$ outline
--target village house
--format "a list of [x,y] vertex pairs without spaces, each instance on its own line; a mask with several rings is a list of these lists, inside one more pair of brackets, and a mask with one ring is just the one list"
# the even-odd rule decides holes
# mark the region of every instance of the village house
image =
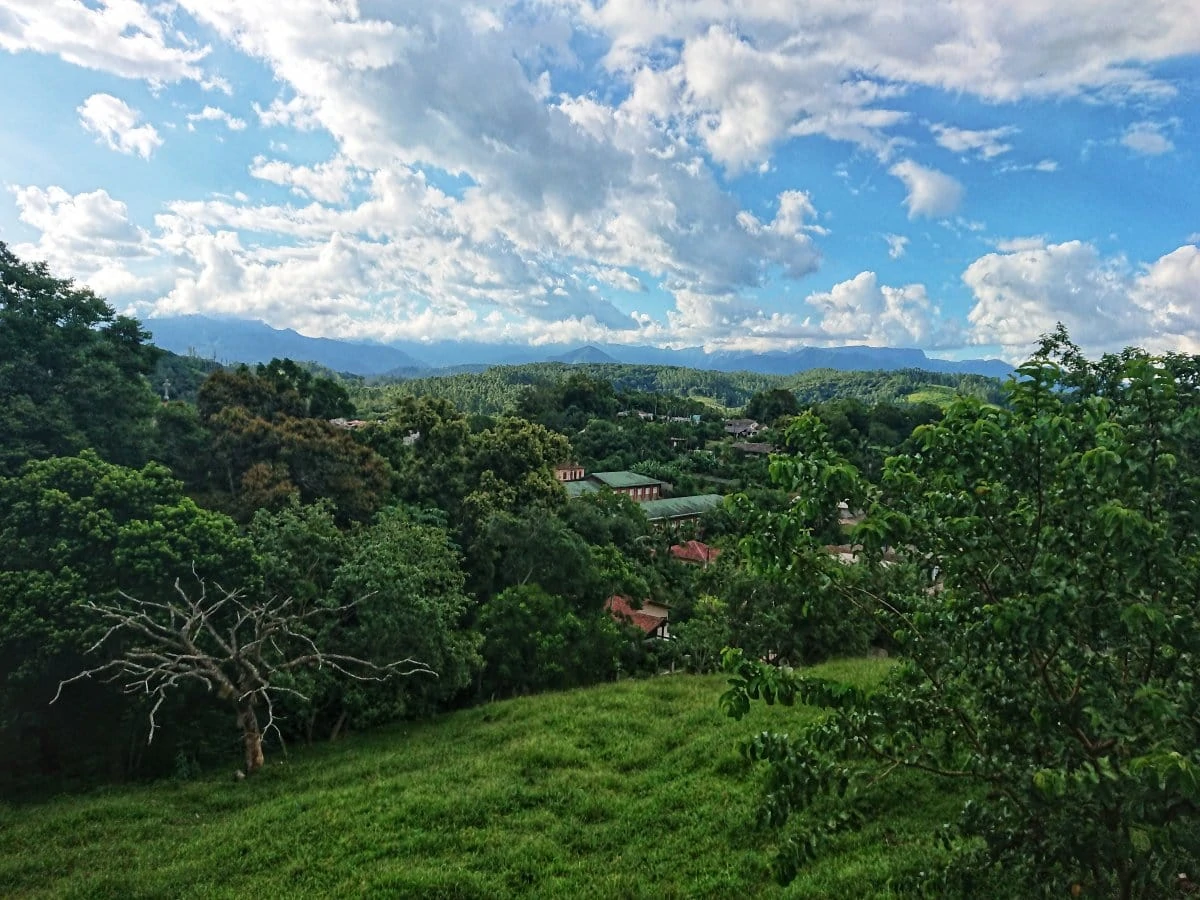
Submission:
[[585,475],[585,471],[583,467],[577,463],[572,462],[558,464],[552,469],[556,479],[561,482],[572,482],[584,479]]
[[631,599],[620,595],[614,595],[605,602],[605,608],[615,621],[630,623],[642,630],[648,637],[660,639],[669,639],[669,607],[648,599],[643,601],[639,609],[634,609]]
[[725,421],[724,432],[735,437],[742,437],[751,436],[757,433],[762,427],[757,421],[750,419],[733,419]]
[[658,479],[628,471],[617,471],[613,472],[596,472],[579,479],[563,481],[569,497],[576,497],[599,490],[606,487],[617,493],[625,494],[636,502],[642,503],[660,498],[666,483]]
[[643,503],[642,508],[651,524],[661,527],[677,528],[682,525],[698,521],[703,514],[723,503],[725,496],[717,494],[706,494],[693,496],[653,500]]
[[677,544],[670,547],[671,556],[680,561],[692,564],[696,564],[706,569],[722,552],[719,548],[712,547],[698,540],[690,540],[681,544]]

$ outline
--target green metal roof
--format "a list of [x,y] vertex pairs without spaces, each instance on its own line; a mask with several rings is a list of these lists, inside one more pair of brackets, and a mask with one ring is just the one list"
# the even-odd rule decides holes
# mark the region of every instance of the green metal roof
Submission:
[[591,473],[588,477],[597,480],[611,488],[616,489],[651,486],[664,484],[661,480],[656,479],[629,471],[616,471],[612,472],[599,472]]
[[715,494],[702,495],[645,501],[639,505],[649,520],[672,519],[699,515],[720,505],[724,499],[723,495]]
[[596,492],[600,489],[597,485],[589,481],[581,480],[563,482],[563,486],[569,498],[577,498],[585,494]]

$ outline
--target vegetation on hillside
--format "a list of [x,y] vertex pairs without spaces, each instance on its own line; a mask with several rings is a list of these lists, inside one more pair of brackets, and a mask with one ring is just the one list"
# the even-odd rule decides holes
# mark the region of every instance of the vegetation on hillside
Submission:
[[[724,717],[713,702],[722,680],[679,675],[502,702],[294,752],[240,785],[227,773],[191,779],[186,768],[154,786],[115,789],[24,806],[0,806],[0,880],[8,897],[27,898],[76,895],[205,897],[385,895],[396,897],[719,897],[754,896],[892,898],[905,896],[899,888],[935,854],[934,832],[957,798],[931,794],[921,779],[909,779],[878,800],[875,825],[784,891],[772,885],[768,854],[748,833],[758,781],[736,749],[745,727],[773,728],[782,716],[764,709],[739,725]],[[884,661],[853,661],[823,666],[817,674],[863,688],[875,683],[888,666]],[[791,721],[811,720],[813,712],[792,709]]]
[[[572,840],[556,818],[556,845],[531,841],[527,865],[501,866],[499,833],[477,818],[438,838],[474,865],[445,880],[388,866],[384,877],[409,892],[573,891],[568,870],[596,882],[599,864],[666,819],[669,853],[685,882],[657,881],[667,893],[759,891],[758,874],[730,876],[712,858],[776,844],[778,876],[808,878],[831,855],[868,853],[906,814],[894,801],[915,785],[946,807],[939,846],[904,840],[903,864],[879,864],[902,896],[1171,896],[1200,865],[1200,624],[1200,519],[1200,358],[1129,351],[1091,363],[1058,332],[1001,392],[988,380],[914,373],[810,373],[783,380],[648,368],[528,367],[472,377],[466,411],[443,396],[347,382],[288,360],[214,371],[170,402],[157,397],[156,352],[133,319],[0,247],[0,787],[41,795],[101,782],[224,769],[243,751],[248,774],[284,749],[466,707],[484,745],[489,700],[675,671],[731,673],[726,708],[742,716],[760,699],[806,703],[781,733],[749,739],[747,757],[768,763],[759,832],[747,815],[717,838],[699,831],[738,808],[715,800],[710,735],[626,721],[624,732],[587,708],[571,711],[635,748],[638,734],[653,734],[653,785],[591,813],[590,799],[646,764],[644,754],[575,795],[571,779],[592,764],[580,724],[525,735],[527,753],[474,798],[482,808],[547,824],[551,797],[608,835],[575,865],[555,848]],[[395,798],[315,778],[299,811],[285,766],[245,791],[289,824],[262,852],[289,865],[261,878],[266,887],[330,888],[289,856],[312,835],[350,831],[345,818],[306,817],[349,791],[372,831],[364,852],[411,853],[435,827],[410,809],[395,841],[380,837]],[[679,528],[651,525],[644,506],[606,487],[570,500],[554,469],[565,462],[650,476],[667,499],[720,492],[727,501]],[[894,673],[870,693],[789,668],[867,652],[899,656]],[[116,893],[162,892],[162,874],[106,868],[112,846],[80,850]],[[36,855],[16,836],[16,884],[47,876],[64,858]],[[126,798],[134,839],[185,834]],[[577,698],[673,696],[670,678]],[[707,795],[702,809],[650,789],[675,784]],[[456,794],[440,775],[436,810],[454,818]],[[732,400],[758,421],[726,424],[723,406]],[[520,787],[561,768],[533,800]],[[87,807],[63,828],[91,836]],[[201,803],[239,807],[213,785]],[[177,871],[211,883],[185,853]],[[411,677],[374,680],[399,661]],[[337,889],[363,887],[343,870]],[[332,748],[311,758],[338,767]],[[346,770],[357,783],[373,763]],[[173,368],[185,383],[200,371]]]

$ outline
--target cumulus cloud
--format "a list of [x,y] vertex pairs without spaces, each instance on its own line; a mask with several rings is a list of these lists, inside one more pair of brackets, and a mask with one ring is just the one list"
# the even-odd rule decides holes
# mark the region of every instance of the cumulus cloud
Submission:
[[260,155],[255,157],[249,171],[253,177],[276,184],[290,187],[293,193],[327,203],[340,203],[345,201],[353,170],[344,158],[338,157],[312,167],[291,164],[278,160],[272,160]]
[[189,123],[208,121],[222,122],[230,131],[241,131],[247,127],[245,120],[234,116],[227,111],[218,107],[210,106],[205,106],[201,112],[188,114],[187,119]]
[[58,186],[46,187],[12,187],[20,221],[42,233],[39,242],[14,246],[14,251],[25,258],[46,260],[54,270],[82,280],[104,297],[150,291],[166,283],[166,279],[134,274],[140,262],[152,259],[157,253],[146,232],[131,221],[126,205],[100,190],[73,195]]
[[1156,156],[1168,153],[1175,149],[1175,145],[1167,135],[1167,131],[1171,127],[1170,123],[1166,123],[1150,121],[1142,121],[1130,124],[1120,138],[1120,144],[1137,154],[1149,156]]
[[968,130],[942,124],[933,124],[929,126],[939,145],[955,153],[973,154],[986,161],[1012,150],[1012,145],[1004,140],[1020,132],[1018,128],[1008,126],[985,130]]
[[[852,145],[858,159],[904,182],[909,219],[954,217],[965,193],[956,178],[915,161],[906,123],[913,89],[932,88],[999,103],[1034,98],[1137,99],[1145,117],[1176,88],[1156,75],[1156,62],[1200,50],[1200,23],[1173,0],[1068,0],[1053,9],[1033,0],[964,0],[933,10],[917,0],[804,4],[762,0],[554,0],[548,3],[396,4],[295,0],[283,7],[229,0],[87,0],[0,0],[0,49],[48,53],[122,77],[214,84],[208,50],[176,29],[193,23],[267,69],[277,84],[252,107],[263,128],[324,132],[317,139],[272,133],[297,148],[333,144],[326,160],[296,164],[280,144],[249,163],[262,197],[292,196],[266,203],[237,195],[171,203],[130,245],[169,275],[161,310],[222,309],[335,334],[461,334],[469,328],[493,337],[550,334],[772,346],[857,333],[857,340],[941,340],[934,309],[921,286],[892,287],[861,277],[817,296],[811,314],[764,312],[746,299],[782,278],[807,278],[819,265],[823,240],[837,221],[803,182],[780,184],[768,211],[736,197],[738,178],[769,170],[778,148],[814,135]],[[1053,171],[1054,161],[1010,163],[1012,129],[969,130],[941,122],[931,129],[943,148],[996,162],[999,171]],[[148,157],[162,141],[155,129],[106,93],[88,125],[111,147]],[[660,289],[675,299],[669,315],[628,314],[610,299]],[[187,118],[244,128],[245,122],[214,105]],[[903,236],[885,235],[893,259],[906,252]],[[590,72],[586,91],[562,70]],[[1044,246],[1005,249],[994,256],[1049,251]],[[42,205],[87,204],[84,193]]]
[[228,88],[223,81],[206,75],[200,64],[209,54],[209,47],[199,47],[166,25],[163,7],[148,8],[135,0],[98,0],[92,4],[76,0],[6,0],[0,11],[0,48],[13,53],[25,51],[56,55],[73,64],[131,79],[143,79],[155,84],[193,80],[207,87]]
[[152,124],[139,124],[142,115],[123,101],[109,94],[100,93],[89,96],[77,110],[83,128],[96,135],[109,148],[125,154],[136,154],[147,160],[155,149],[164,142]]
[[907,189],[905,202],[910,220],[920,217],[938,218],[950,215],[957,211],[965,194],[965,188],[958,180],[938,170],[926,167],[910,160],[904,160],[895,164],[888,170],[890,174],[902,181]]
[[1115,350],[1132,343],[1152,349],[1182,349],[1194,353],[1200,346],[1200,298],[1195,291],[1200,273],[1200,248],[1187,244],[1144,266],[1132,267],[1123,257],[1103,257],[1094,245],[1080,240],[1054,244],[1035,241],[1023,246],[1009,243],[1010,251],[988,254],[972,263],[962,277],[976,299],[969,316],[974,343],[1000,344],[1016,356],[1027,351],[1038,336],[1063,321],[1076,341],[1091,351]]
[[925,285],[917,284],[895,287],[880,284],[875,272],[865,271],[853,278],[834,285],[830,291],[808,295],[807,304],[821,311],[820,327],[826,338],[841,343],[862,343],[881,346],[905,346],[928,345],[933,342],[937,310],[927,295]]

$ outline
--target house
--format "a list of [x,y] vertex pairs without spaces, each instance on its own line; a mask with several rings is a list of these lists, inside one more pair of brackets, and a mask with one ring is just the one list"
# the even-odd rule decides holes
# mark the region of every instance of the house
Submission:
[[681,561],[700,565],[706,569],[710,563],[715,561],[722,551],[697,540],[690,540],[684,543],[671,546],[670,551],[673,558]]
[[756,433],[761,427],[757,421],[750,419],[732,419],[725,422],[724,430],[728,434],[737,437],[741,437],[750,436]]
[[722,504],[725,497],[716,493],[696,496],[651,500],[642,504],[642,509],[651,523],[660,526],[677,527],[682,524],[696,521],[706,512]]
[[607,487],[615,492],[624,494],[638,502],[657,500],[661,495],[665,482],[651,477],[628,471],[615,471],[613,472],[597,472],[587,476],[587,480],[592,482],[599,487]]
[[643,601],[640,609],[635,609],[630,599],[620,595],[614,595],[605,602],[605,608],[614,619],[620,622],[626,622],[640,628],[649,638],[669,639],[668,607],[650,600]]
[[577,463],[571,462],[558,464],[552,469],[556,479],[560,482],[572,482],[582,480],[585,476],[585,469]]

